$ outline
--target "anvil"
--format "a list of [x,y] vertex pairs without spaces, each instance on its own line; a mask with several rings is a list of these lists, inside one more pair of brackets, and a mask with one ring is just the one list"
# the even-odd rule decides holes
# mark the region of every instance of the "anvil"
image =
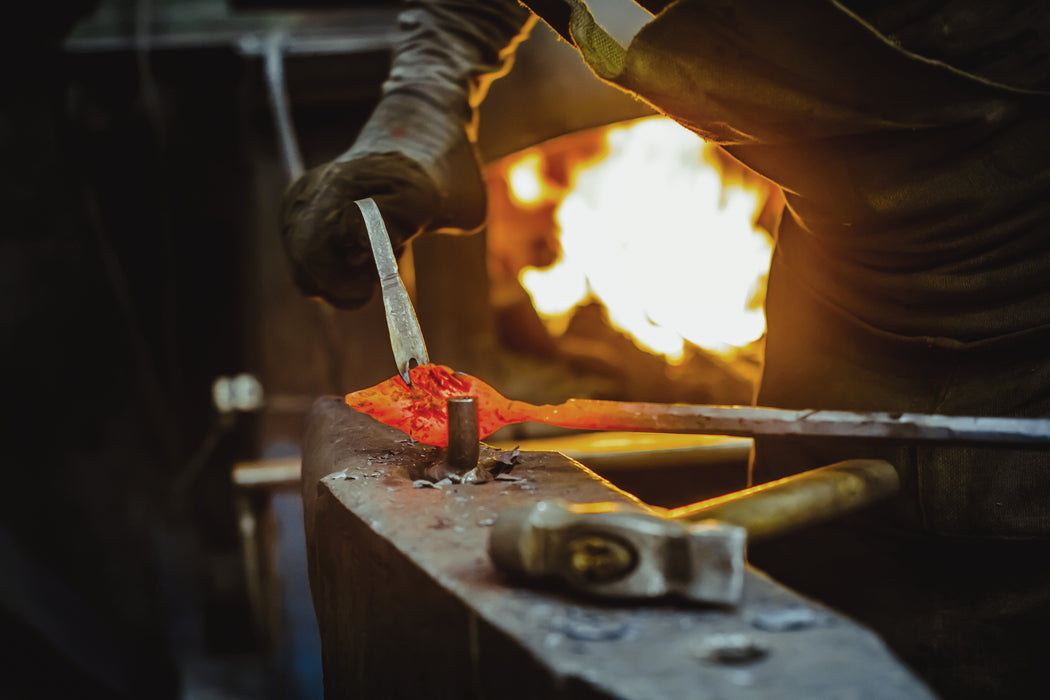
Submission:
[[340,398],[320,398],[311,412],[304,446],[303,489],[311,586],[321,632],[326,697],[675,698],[755,697],[760,698],[932,698],[930,691],[894,658],[875,634],[813,601],[799,596],[752,568],[746,569],[742,604],[730,608],[663,601],[653,604],[584,601],[562,590],[519,586],[496,570],[484,553],[489,530],[500,511],[557,497],[576,502],[612,501],[631,505],[635,499],[564,455],[551,452],[522,453],[505,479],[433,488],[415,482],[439,452],[346,406]]

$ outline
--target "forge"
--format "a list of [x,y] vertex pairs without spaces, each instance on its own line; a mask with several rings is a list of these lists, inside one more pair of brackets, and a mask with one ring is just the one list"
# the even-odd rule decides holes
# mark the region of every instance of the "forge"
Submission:
[[484,484],[448,484],[438,489],[416,480],[441,452],[348,407],[340,397],[319,398],[309,416],[303,456],[303,486],[311,587],[321,632],[326,697],[670,698],[743,697],[766,698],[928,698],[933,696],[886,648],[875,634],[814,601],[803,598],[750,567],[746,570],[742,603],[737,607],[707,606],[670,601],[597,601],[566,593],[556,586],[530,587],[499,572],[484,553],[492,524],[502,511],[556,497],[578,502],[610,501],[631,504],[637,500],[571,459],[557,452],[521,452],[508,472]]

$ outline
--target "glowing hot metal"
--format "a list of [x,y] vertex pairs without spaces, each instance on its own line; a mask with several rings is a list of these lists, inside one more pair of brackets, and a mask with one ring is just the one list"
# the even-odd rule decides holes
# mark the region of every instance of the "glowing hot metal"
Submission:
[[398,375],[376,386],[346,395],[346,404],[386,424],[401,429],[420,442],[444,447],[447,443],[448,428],[447,401],[451,397],[470,396],[477,399],[479,440],[508,424],[531,421],[573,428],[744,436],[842,437],[904,441],[925,441],[1023,445],[1035,448],[1050,448],[1050,418],[1014,418],[849,412],[826,410],[794,410],[733,406],[712,406],[573,399],[557,405],[538,406],[506,398],[481,380],[441,365],[427,364],[410,370],[411,386]]

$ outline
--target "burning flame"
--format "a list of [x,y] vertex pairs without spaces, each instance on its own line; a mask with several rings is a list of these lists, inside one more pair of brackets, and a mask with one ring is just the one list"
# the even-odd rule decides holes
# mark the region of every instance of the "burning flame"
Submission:
[[549,195],[549,190],[542,175],[543,159],[541,154],[537,151],[529,151],[508,167],[507,175],[508,183],[516,201],[520,204],[527,207],[539,204]]
[[[640,345],[674,362],[684,359],[686,342],[727,355],[761,337],[766,327],[761,305],[771,252],[769,236],[754,226],[763,204],[759,188],[724,184],[710,157],[709,146],[692,133],[667,118],[648,118],[610,129],[606,135],[607,152],[598,159],[581,165],[573,174],[556,213],[561,245],[561,256],[550,268],[525,268],[519,278],[541,316],[555,334],[564,330],[575,308],[595,299],[606,307],[611,324],[632,336]],[[542,155],[534,149],[507,169],[511,195],[526,208],[563,191],[544,180]]]

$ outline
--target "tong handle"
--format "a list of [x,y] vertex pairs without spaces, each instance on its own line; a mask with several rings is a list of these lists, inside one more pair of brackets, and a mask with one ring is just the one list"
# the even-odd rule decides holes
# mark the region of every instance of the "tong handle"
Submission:
[[410,384],[409,370],[416,366],[429,363],[428,355],[415,312],[399,274],[388,232],[379,209],[372,197],[355,201],[363,216],[380,280],[382,295],[393,354],[398,372],[406,384]]

